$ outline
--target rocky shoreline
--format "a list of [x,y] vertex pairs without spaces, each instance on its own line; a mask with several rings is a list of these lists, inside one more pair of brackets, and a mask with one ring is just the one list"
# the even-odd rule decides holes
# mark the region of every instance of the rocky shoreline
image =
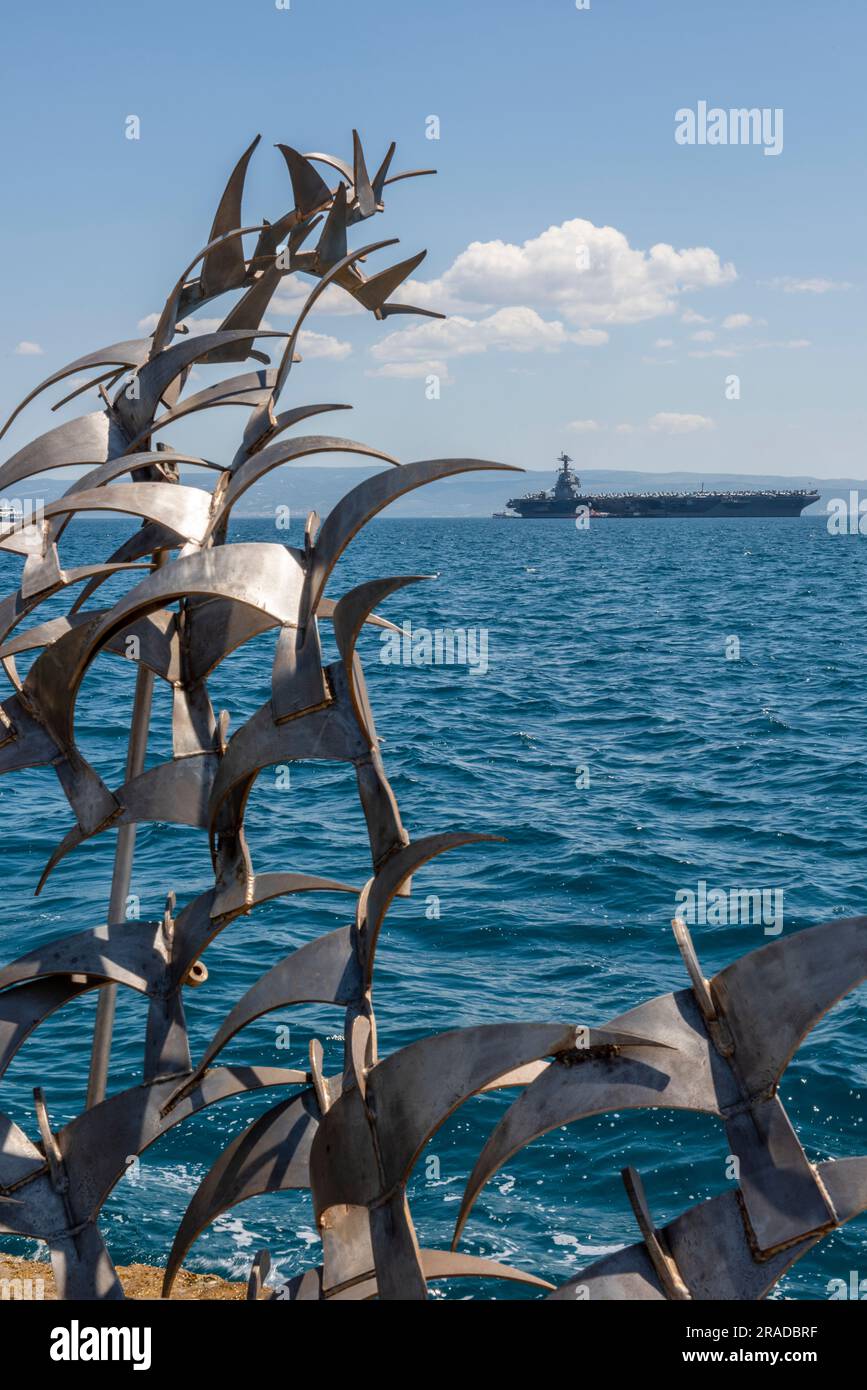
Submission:
[[[0,1254],[0,1301],[19,1300],[53,1300],[57,1298],[51,1264],[47,1261],[37,1261]],[[196,1274],[181,1270],[176,1277],[172,1293],[173,1300],[243,1300],[246,1296],[246,1284],[242,1282],[230,1282],[215,1275]],[[117,1267],[117,1271],[127,1298],[133,1300],[152,1300],[161,1298],[163,1270],[143,1263]]]

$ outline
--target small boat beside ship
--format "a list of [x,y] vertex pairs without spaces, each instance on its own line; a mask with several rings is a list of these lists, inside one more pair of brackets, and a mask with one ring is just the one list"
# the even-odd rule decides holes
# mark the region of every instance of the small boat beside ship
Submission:
[[572,460],[565,452],[557,458],[561,466],[553,489],[529,494],[509,501],[505,512],[494,513],[496,517],[533,519],[574,517],[579,509],[586,509],[590,517],[626,518],[641,517],[673,518],[760,517],[799,517],[804,509],[820,499],[816,489],[769,489],[670,491],[582,493],[580,480],[571,468]]

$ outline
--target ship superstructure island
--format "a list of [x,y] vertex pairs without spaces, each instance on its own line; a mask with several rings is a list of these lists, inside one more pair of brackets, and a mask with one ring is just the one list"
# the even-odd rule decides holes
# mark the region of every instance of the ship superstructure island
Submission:
[[529,494],[511,500],[506,504],[510,511],[496,514],[502,516],[515,515],[526,519],[574,517],[579,508],[587,508],[591,516],[618,518],[645,517],[673,518],[720,517],[798,517],[805,508],[820,499],[816,489],[706,490],[586,493],[581,491],[581,481],[571,468],[572,460],[565,452],[557,458],[561,466],[553,489]]

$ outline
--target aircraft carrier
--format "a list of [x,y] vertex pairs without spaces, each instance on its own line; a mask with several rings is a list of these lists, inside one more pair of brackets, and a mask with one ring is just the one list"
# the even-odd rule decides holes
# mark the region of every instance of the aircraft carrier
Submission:
[[774,517],[794,517],[820,498],[818,491],[811,489],[716,490],[627,492],[623,493],[582,493],[579,479],[571,468],[572,459],[564,453],[557,458],[561,466],[553,489],[511,499],[506,505],[509,510],[494,515],[501,517],[511,516],[534,519],[575,517],[578,508],[586,508],[591,517],[629,518]]

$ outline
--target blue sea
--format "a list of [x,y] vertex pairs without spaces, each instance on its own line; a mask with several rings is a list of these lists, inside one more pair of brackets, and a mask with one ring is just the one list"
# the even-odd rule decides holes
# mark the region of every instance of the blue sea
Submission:
[[[381,939],[375,990],[380,1050],[387,1053],[427,1033],[508,1018],[600,1024],[646,999],[688,983],[669,925],[679,889],[746,887],[783,891],[785,932],[865,911],[867,792],[867,541],[829,535],[822,517],[793,520],[599,521],[580,532],[569,522],[379,519],[354,540],[328,591],[335,596],[364,579],[396,573],[436,573],[437,579],[394,595],[380,610],[400,625],[486,630],[488,669],[385,664],[380,634],[368,628],[360,641],[387,771],[411,836],[460,827],[506,838],[444,855],[416,875],[412,899],[394,902]],[[629,1162],[642,1173],[657,1225],[728,1187],[723,1126],[710,1117],[661,1110],[603,1115],[544,1137],[507,1163],[483,1192],[467,1225],[463,1247],[562,1282],[599,1256],[640,1238],[618,1173]],[[61,863],[38,899],[32,895],[42,867],[72,819],[52,771],[35,769],[0,779],[4,886],[0,958],[105,921],[114,833],[97,837]],[[293,768],[288,790],[264,773],[251,796],[247,826],[256,869],[318,872],[361,885],[371,870],[352,768],[308,763]],[[103,1229],[114,1261],[163,1263],[189,1198],[221,1148],[281,1093],[272,1092],[217,1105],[171,1131],[118,1186],[103,1212]],[[867,1152],[867,993],[850,994],[811,1034],[785,1074],[780,1094],[812,1160]],[[272,903],[230,926],[207,952],[208,983],[186,997],[195,1058],[232,1005],[257,977],[302,942],[349,921],[345,896],[307,895]],[[283,1278],[320,1262],[309,1193],[255,1199],[222,1217],[193,1247],[187,1267],[245,1279],[254,1251],[267,1245]],[[31,1087],[43,1085],[55,1128],[83,1108],[95,997],[92,993],[50,1020],[21,1050],[3,1083],[3,1108],[36,1138]],[[421,1244],[447,1247],[467,1174],[514,1091],[471,1100],[434,1138],[416,1168],[409,1197]],[[170,888],[182,904],[210,885],[206,834],[161,824],[139,828],[133,885],[143,918],[157,918]],[[91,668],[77,706],[79,746],[112,787],[122,782],[133,669],[109,654]],[[323,1039],[327,1072],[342,1066],[342,1011],[319,1006],[267,1016],[234,1039],[222,1060],[303,1067],[312,1035]],[[830,1280],[867,1276],[867,1216],[820,1243],[777,1287],[775,1298],[826,1298]],[[273,633],[229,657],[211,682],[214,705],[230,711],[234,730],[268,697]],[[135,1085],[140,1075],[146,1001],[125,991],[119,1001],[111,1090]],[[692,932],[706,975],[771,940],[760,923],[696,926]],[[76,520],[63,540],[66,566],[104,558],[130,532],[127,524]],[[464,1283],[439,1287],[436,1297],[536,1298],[533,1289]],[[151,763],[170,754],[170,694],[160,687],[154,709]],[[302,542],[264,518],[235,522],[234,538]],[[4,591],[17,582],[20,561],[1,560]],[[69,598],[44,605],[34,621],[64,610]],[[35,1245],[5,1238],[3,1248],[27,1254]]]

